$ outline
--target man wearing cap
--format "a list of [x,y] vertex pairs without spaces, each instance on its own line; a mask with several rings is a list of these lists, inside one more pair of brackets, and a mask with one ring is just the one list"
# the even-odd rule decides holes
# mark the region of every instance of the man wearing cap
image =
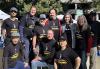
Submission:
[[16,17],[18,12],[17,8],[13,7],[10,9],[10,18],[6,19],[3,24],[2,27],[2,33],[5,39],[4,43],[5,43],[6,46],[9,42],[11,37],[11,33],[14,32],[18,31],[19,22],[17,17]]
[[[65,38],[62,36],[61,36],[59,41],[60,41],[61,50],[58,52],[56,54],[54,62],[54,69],[79,69],[81,61],[80,57],[68,46],[66,38]],[[74,66],[74,64],[75,64],[75,65]]]
[[[45,23],[46,17],[46,15],[44,14],[40,14],[40,15],[39,19],[40,17],[38,25],[34,27],[33,35],[32,46],[33,44],[32,49],[32,51],[35,51],[37,46],[37,44],[38,46],[40,42],[45,40],[47,32],[49,28],[49,26]],[[33,59],[33,58],[32,57],[32,59]]]
[[24,46],[21,44],[19,38],[20,40],[20,36],[18,32],[14,32],[12,33],[11,34],[11,43],[10,41],[8,45],[4,47],[4,54],[3,58],[4,56],[3,60],[4,66],[3,64],[4,69],[26,69],[24,68],[29,69],[28,66],[27,58],[24,56]]
[[38,44],[38,42],[39,42],[45,38],[48,30],[49,28],[48,24],[45,23],[46,17],[46,15],[44,14],[40,14],[40,15],[39,19],[40,17],[39,22],[37,26],[35,26],[33,33],[34,33],[33,36],[33,42],[32,40],[33,44],[32,42],[33,46],[33,51],[35,48],[36,44]]

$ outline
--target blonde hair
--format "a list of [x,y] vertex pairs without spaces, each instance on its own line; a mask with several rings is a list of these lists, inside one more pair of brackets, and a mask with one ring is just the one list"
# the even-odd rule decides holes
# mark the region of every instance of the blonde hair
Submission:
[[77,22],[79,28],[80,22],[84,21],[82,22],[84,23],[82,27],[82,31],[89,29],[88,28],[88,23],[86,17],[83,15],[82,15],[78,17]]

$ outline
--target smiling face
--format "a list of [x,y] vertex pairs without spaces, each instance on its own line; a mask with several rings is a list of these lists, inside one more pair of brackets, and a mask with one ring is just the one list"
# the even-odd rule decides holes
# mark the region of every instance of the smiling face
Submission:
[[33,7],[31,7],[30,13],[33,17],[36,13],[36,9],[33,5]]
[[86,22],[86,20],[84,16],[79,16],[77,21],[79,25],[79,26],[83,26]]
[[54,34],[52,30],[48,30],[47,34],[47,38],[50,40],[54,38]]
[[65,19],[66,23],[70,23],[71,17],[70,15],[65,15]]
[[55,19],[56,17],[56,10],[55,9],[51,9],[49,14],[52,19]]
[[40,19],[41,26],[42,24],[44,27],[45,23],[45,20],[47,19]]

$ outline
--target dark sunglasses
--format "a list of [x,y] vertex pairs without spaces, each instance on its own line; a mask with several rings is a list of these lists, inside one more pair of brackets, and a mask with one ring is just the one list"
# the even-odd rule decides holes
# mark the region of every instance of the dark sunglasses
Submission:
[[40,18],[40,20],[45,20],[45,18]]
[[17,13],[18,12],[13,10],[9,12],[13,12]]

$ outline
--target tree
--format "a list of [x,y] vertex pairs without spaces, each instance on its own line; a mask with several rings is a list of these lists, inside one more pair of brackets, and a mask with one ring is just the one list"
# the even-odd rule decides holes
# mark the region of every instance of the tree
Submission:
[[95,8],[95,10],[100,11],[100,0],[93,0],[93,2],[91,6],[93,8]]
[[62,10],[62,6],[60,2],[61,1],[53,0],[38,0],[38,1],[35,5],[37,9],[38,13],[46,13],[52,8],[54,8],[59,12],[63,11]]

